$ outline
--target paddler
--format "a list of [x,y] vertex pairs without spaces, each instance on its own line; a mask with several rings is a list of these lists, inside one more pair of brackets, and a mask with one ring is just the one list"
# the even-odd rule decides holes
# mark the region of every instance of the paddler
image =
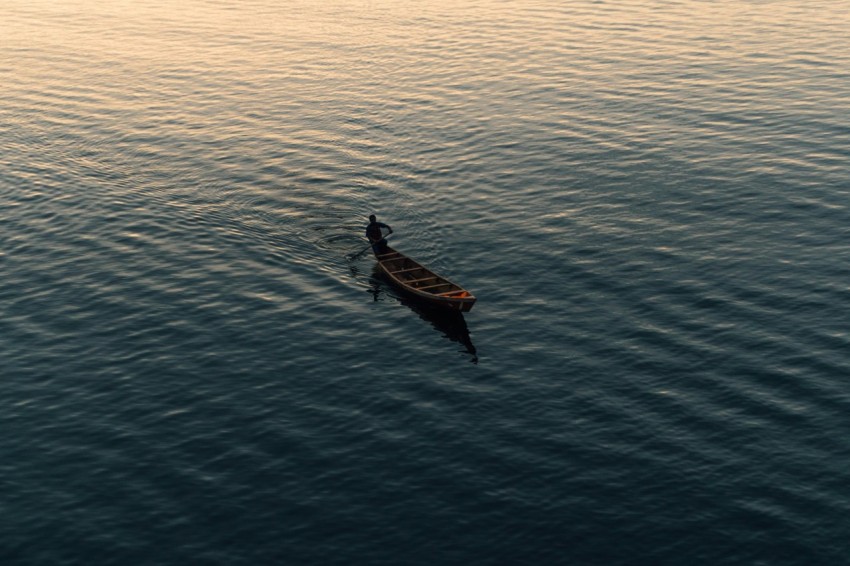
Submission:
[[[386,236],[393,233],[392,229],[389,225],[377,221],[376,215],[372,214],[368,217],[370,222],[366,229],[366,236],[372,245],[372,248],[375,254],[387,253],[387,247]],[[388,229],[387,235],[383,234],[382,229]]]

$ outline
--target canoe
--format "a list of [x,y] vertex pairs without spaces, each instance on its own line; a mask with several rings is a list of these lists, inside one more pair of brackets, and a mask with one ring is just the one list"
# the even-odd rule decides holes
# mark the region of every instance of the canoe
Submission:
[[469,312],[477,299],[472,294],[458,285],[439,275],[398,251],[387,246],[385,253],[375,254],[381,271],[390,281],[403,290],[433,306],[463,312]]

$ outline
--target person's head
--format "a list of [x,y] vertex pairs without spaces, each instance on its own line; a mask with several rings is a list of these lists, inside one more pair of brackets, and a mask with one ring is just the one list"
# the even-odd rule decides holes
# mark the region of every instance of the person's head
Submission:
[[372,222],[376,222],[376,215],[372,214],[369,217],[369,221]]

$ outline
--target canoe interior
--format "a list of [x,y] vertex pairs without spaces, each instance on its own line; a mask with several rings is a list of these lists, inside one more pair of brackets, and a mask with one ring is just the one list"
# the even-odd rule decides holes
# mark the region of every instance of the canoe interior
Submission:
[[387,247],[385,253],[376,254],[380,268],[397,286],[427,301],[433,305],[466,312],[470,310],[476,299],[469,291],[430,270],[419,263],[394,249]]

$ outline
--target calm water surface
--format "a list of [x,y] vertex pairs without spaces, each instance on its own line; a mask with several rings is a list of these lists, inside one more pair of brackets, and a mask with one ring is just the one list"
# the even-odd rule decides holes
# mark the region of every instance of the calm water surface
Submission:
[[[4,564],[843,564],[850,560],[850,296],[850,3],[832,0],[508,1],[187,1],[6,0],[0,8],[0,349],[0,561]],[[437,316],[400,296],[376,275],[374,258],[347,258],[362,247],[366,216],[373,212],[394,228],[393,245],[472,290],[480,300],[463,319]]]

